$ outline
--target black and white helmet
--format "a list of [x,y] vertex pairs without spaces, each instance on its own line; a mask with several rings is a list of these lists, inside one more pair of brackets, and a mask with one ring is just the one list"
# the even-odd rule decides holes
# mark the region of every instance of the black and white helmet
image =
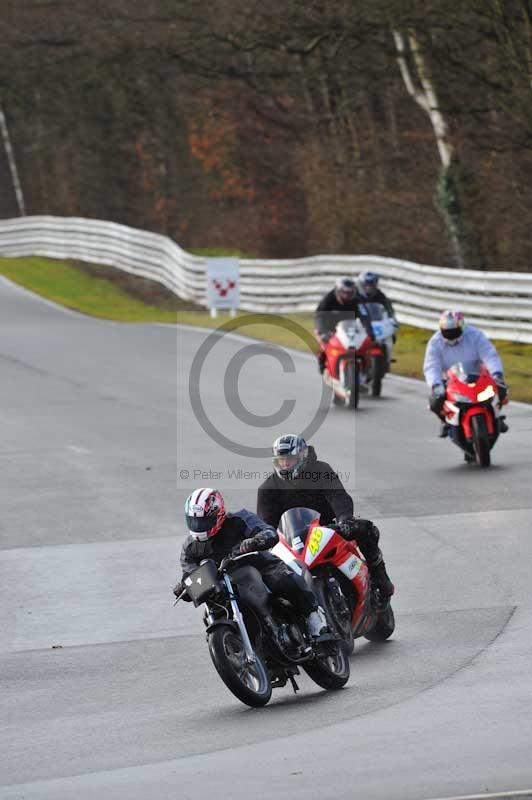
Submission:
[[275,472],[281,479],[288,480],[298,477],[308,457],[308,447],[306,441],[300,436],[293,434],[287,434],[279,437],[273,444],[273,465]]

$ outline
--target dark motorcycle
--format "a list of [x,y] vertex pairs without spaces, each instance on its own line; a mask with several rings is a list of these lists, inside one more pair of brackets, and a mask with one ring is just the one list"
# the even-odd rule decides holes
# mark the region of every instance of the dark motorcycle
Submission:
[[[322,688],[330,690],[341,689],[349,679],[350,671],[348,656],[343,642],[331,633],[314,640],[309,636],[304,619],[289,601],[270,592],[263,581],[260,572],[252,563],[257,553],[225,557],[218,568],[213,560],[206,560],[184,580],[186,588],[178,598],[188,595],[196,607],[205,604],[204,621],[210,656],[219,675],[230,691],[242,702],[253,707],[265,706],[270,699],[273,688],[284,687],[289,680],[295,692],[299,688],[295,680],[300,667]],[[312,586],[312,578],[309,574],[305,578]]]

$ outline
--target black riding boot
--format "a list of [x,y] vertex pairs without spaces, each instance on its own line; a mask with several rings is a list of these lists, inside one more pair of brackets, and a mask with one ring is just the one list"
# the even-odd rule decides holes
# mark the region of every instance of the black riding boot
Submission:
[[395,590],[394,586],[389,577],[386,570],[385,564],[383,560],[382,554],[379,549],[379,555],[377,559],[373,561],[368,561],[367,564],[372,584],[379,590],[382,598],[386,598],[392,596]]

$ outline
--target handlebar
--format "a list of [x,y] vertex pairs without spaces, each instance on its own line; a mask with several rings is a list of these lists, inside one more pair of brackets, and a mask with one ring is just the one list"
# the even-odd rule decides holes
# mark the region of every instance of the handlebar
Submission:
[[252,555],[258,555],[260,551],[257,550],[242,554],[235,553],[224,557],[220,563],[219,571],[225,571],[229,569],[232,564],[238,561],[246,558]]
[[173,604],[174,608],[181,599],[182,601],[182,599],[186,593],[186,589],[185,589],[177,596]]

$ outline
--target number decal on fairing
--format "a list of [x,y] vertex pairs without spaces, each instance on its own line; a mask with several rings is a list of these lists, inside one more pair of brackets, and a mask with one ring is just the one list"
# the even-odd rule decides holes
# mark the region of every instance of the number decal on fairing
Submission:
[[318,527],[313,530],[310,536],[308,546],[309,551],[310,551],[314,557],[318,552],[320,548],[320,544],[323,537],[323,530]]

